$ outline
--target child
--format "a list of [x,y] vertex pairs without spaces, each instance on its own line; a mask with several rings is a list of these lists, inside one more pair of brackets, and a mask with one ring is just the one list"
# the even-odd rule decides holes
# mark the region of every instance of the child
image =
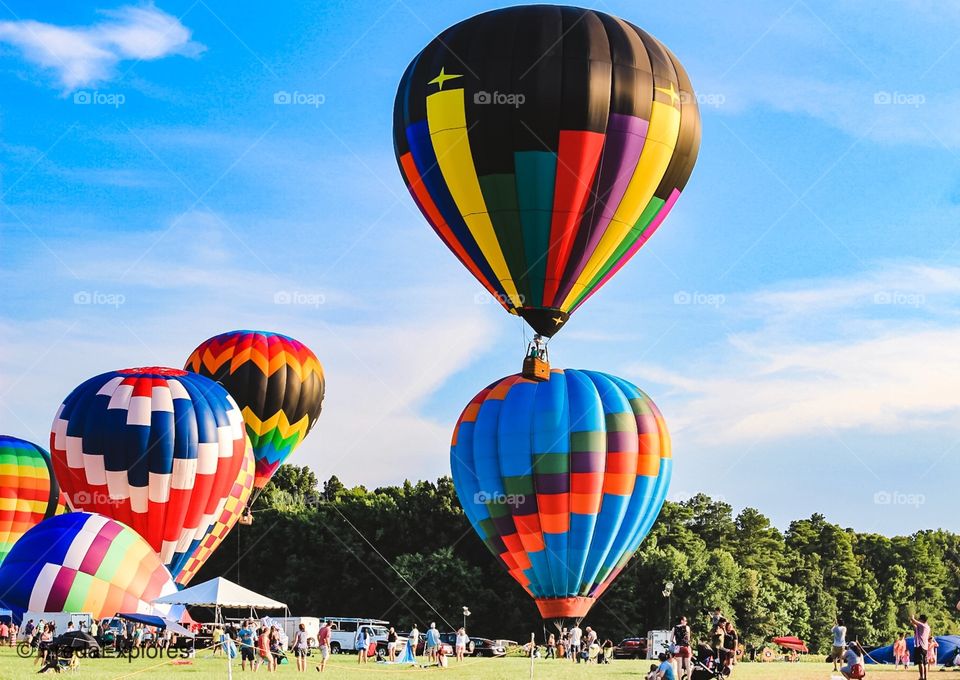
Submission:
[[895,663],[895,670],[902,664],[906,670],[909,659],[905,637],[905,633],[901,632],[898,637],[893,646],[893,652]]
[[648,674],[647,673],[644,680],[657,680],[658,672],[658,664],[651,664]]

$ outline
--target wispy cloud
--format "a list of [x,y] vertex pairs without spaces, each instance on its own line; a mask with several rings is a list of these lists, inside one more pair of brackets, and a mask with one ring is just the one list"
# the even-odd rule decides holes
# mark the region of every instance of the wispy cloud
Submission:
[[881,432],[900,432],[933,425],[955,429],[960,413],[960,356],[951,349],[960,345],[960,330],[955,301],[960,291],[960,268],[912,266],[889,266],[854,277],[786,286],[776,290],[731,297],[728,306],[764,320],[759,330],[741,333],[731,332],[719,346],[706,349],[681,371],[648,364],[634,364],[628,371],[641,381],[653,381],[671,388],[672,427],[701,442],[743,444],[863,428]]
[[27,61],[53,73],[63,88],[69,90],[79,87],[96,85],[110,80],[117,75],[120,62],[155,60],[174,55],[197,57],[206,47],[191,39],[191,31],[176,18],[151,5],[141,7],[129,6],[102,12],[104,19],[89,26],[61,26],[30,20],[0,21],[0,42],[15,46]]

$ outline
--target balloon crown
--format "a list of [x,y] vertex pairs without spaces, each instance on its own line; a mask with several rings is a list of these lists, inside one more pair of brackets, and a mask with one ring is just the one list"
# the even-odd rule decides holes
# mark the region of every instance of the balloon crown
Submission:
[[141,367],[124,369],[117,371],[117,373],[124,374],[149,375],[157,375],[167,377],[177,377],[187,375],[189,372],[180,369],[165,367],[155,367]]

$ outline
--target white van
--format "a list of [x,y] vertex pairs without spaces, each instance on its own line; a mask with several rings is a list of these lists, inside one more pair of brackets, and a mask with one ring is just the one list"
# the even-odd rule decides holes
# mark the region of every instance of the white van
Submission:
[[291,646],[294,643],[300,624],[304,624],[305,630],[307,634],[309,647],[314,648],[317,646],[317,636],[322,621],[316,617],[271,617],[282,626]]
[[28,611],[23,615],[22,622],[24,626],[31,618],[36,626],[41,620],[45,623],[55,623],[55,634],[59,635],[67,632],[69,623],[74,623],[74,630],[88,631],[93,620],[92,614],[88,613],[54,612],[40,612]]
[[388,634],[389,621],[364,618],[334,617],[322,617],[321,621],[329,621],[333,626],[331,632],[331,652],[335,654],[343,652],[351,653],[355,651],[358,634],[361,630],[365,630],[370,639],[377,643],[378,648],[385,648]]

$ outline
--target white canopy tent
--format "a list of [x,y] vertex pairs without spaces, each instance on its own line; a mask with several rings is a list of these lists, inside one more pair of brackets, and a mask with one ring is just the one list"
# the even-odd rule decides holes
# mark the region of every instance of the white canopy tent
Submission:
[[[215,623],[225,625],[221,609],[277,609],[288,610],[288,605],[250,590],[221,577],[217,577],[211,580],[154,600],[153,604],[196,606],[211,608],[215,610]],[[228,677],[232,678],[232,661],[228,652],[224,649],[228,667]]]

